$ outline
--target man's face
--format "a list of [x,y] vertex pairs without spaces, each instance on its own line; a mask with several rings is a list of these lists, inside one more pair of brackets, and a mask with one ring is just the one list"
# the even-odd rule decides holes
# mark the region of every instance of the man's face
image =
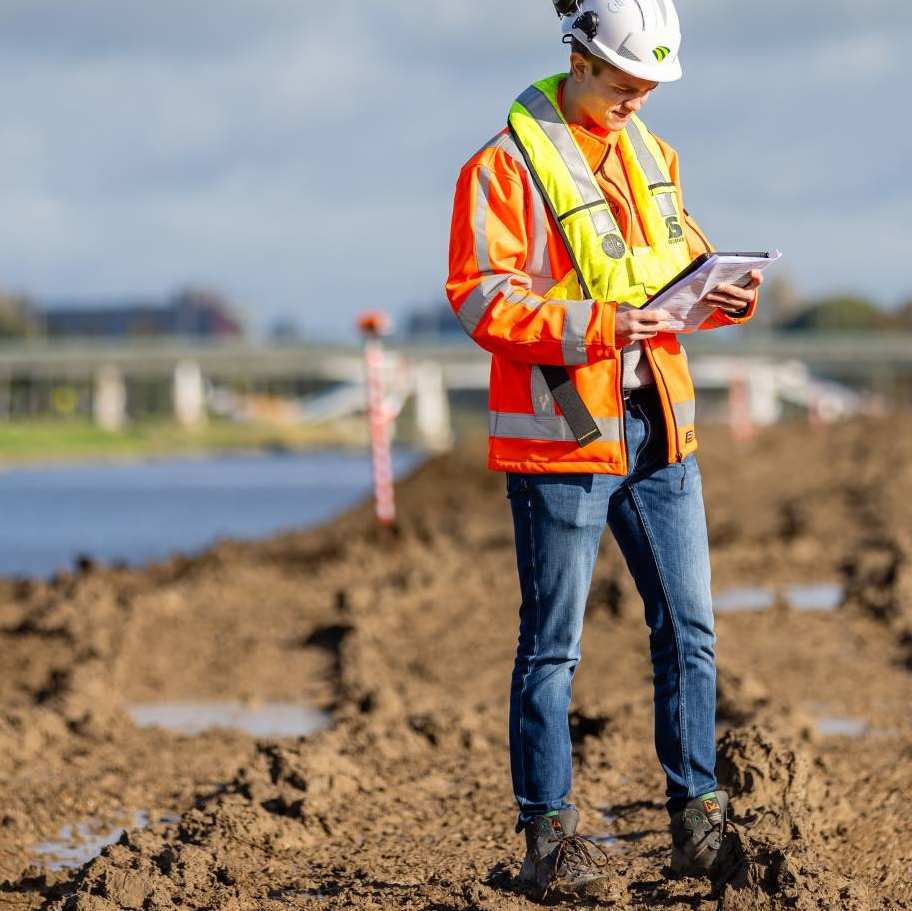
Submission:
[[601,67],[597,76],[594,72],[592,64],[581,55],[571,54],[571,74],[578,86],[578,95],[580,107],[585,116],[595,124],[610,131],[619,131],[626,127],[632,115],[640,110],[658,84],[626,73],[606,62]]

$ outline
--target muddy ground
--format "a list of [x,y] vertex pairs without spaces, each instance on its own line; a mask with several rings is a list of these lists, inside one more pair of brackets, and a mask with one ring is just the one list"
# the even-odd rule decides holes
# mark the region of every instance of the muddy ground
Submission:
[[[198,559],[178,559],[140,572],[85,566],[52,582],[0,582],[0,908],[93,909],[520,909],[534,906],[512,883],[520,861],[506,756],[506,695],[515,640],[518,593],[503,476],[485,471],[483,448],[471,445],[427,464],[399,488],[400,525],[380,534],[365,508],[321,529],[254,544],[222,544]],[[660,771],[653,752],[650,671],[642,609],[611,538],[606,534],[591,596],[571,722],[576,754],[575,793],[585,833],[606,836],[613,876],[594,904],[615,908],[836,909],[912,908],[912,418],[892,418],[815,429],[780,426],[745,444],[732,444],[723,429],[705,428],[700,455],[713,549],[714,587],[834,582],[847,585],[844,603],[833,613],[799,612],[780,599],[770,611],[718,616],[720,776],[734,794],[730,864],[717,882],[665,878],[668,844]],[[261,740],[225,730],[190,736],[134,726],[123,709],[129,703],[165,699],[297,700],[328,708],[332,726],[310,737]],[[82,868],[51,870],[34,845],[83,820],[102,828],[129,822],[138,809],[152,815],[153,825],[127,832]],[[863,721],[862,737],[820,732],[821,718]]]

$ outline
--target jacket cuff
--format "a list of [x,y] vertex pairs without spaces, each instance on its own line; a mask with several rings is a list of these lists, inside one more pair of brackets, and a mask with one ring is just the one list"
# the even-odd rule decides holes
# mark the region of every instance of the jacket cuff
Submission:
[[724,313],[724,315],[732,324],[736,324],[748,321],[754,314],[759,298],[759,291],[755,291],[753,300],[740,310],[733,313]]
[[596,360],[605,359],[616,346],[615,341],[615,319],[617,311],[617,304],[612,301],[596,301],[600,309],[599,328],[596,356]]

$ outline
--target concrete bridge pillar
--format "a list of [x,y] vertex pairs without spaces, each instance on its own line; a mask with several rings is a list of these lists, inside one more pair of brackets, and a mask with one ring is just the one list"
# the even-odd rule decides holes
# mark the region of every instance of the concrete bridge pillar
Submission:
[[430,361],[417,363],[414,368],[416,430],[419,441],[426,449],[436,452],[446,451],[452,447],[453,439],[449,406],[443,371],[440,365]]
[[765,363],[755,363],[749,367],[747,377],[748,397],[751,419],[757,425],[765,426],[774,424],[780,420],[782,412],[782,407],[778,396],[777,379],[777,366]]
[[189,361],[181,361],[175,367],[173,379],[173,405],[175,418],[180,425],[186,428],[197,427],[204,423],[206,418],[204,380],[201,368],[197,362]]
[[93,411],[94,420],[103,429],[116,432],[122,429],[126,421],[126,407],[127,401],[126,388],[122,372],[119,368],[112,365],[103,365],[96,370],[94,378]]

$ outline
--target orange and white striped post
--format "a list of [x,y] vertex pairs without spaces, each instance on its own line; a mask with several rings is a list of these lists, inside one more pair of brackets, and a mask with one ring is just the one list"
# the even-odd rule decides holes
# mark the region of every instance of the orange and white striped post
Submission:
[[821,429],[826,422],[820,394],[816,390],[812,390],[809,396],[807,411],[808,425],[815,429]]
[[364,338],[364,356],[368,415],[371,443],[373,479],[376,516],[380,524],[391,525],[395,520],[395,506],[390,434],[391,417],[386,406],[384,377],[385,353],[381,338],[389,329],[389,318],[381,312],[366,312],[359,317],[358,326]]
[[750,395],[747,377],[740,373],[731,377],[729,385],[728,405],[729,411],[729,425],[732,438],[739,442],[747,442],[755,436],[755,428],[751,416]]

